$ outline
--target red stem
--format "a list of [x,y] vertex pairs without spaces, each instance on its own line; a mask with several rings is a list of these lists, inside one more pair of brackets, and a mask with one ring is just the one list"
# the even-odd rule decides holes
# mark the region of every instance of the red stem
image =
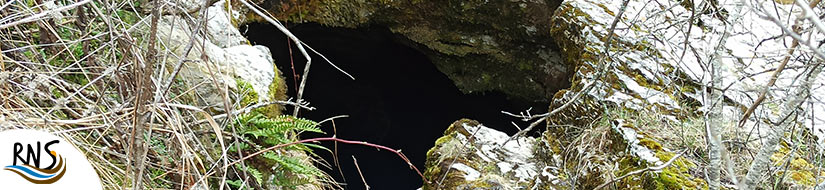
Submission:
[[232,162],[227,165],[233,165],[250,158],[263,153],[288,146],[298,144],[311,142],[326,141],[335,141],[348,144],[355,144],[367,146],[385,150],[390,151],[395,153],[410,166],[410,168],[414,169],[417,173],[422,179],[425,183],[429,183],[429,182],[420,170],[416,168],[406,156],[399,150],[395,150],[385,146],[370,143],[361,141],[357,141],[345,140],[334,137],[323,137],[317,138],[306,139],[288,143],[276,145],[248,155],[238,160]]
[[295,69],[293,56],[293,52],[291,48],[291,40],[287,39],[287,41],[289,52],[290,62],[293,75],[293,79],[295,91],[297,92],[298,90],[298,83],[297,83],[299,76],[296,72]]

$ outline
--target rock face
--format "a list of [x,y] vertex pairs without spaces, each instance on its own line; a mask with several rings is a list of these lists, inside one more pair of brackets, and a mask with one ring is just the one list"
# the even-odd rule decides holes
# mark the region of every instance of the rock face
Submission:
[[373,25],[385,26],[401,37],[401,41],[407,42],[426,54],[440,70],[453,80],[464,93],[495,90],[506,93],[512,97],[533,101],[545,101],[560,89],[567,88],[572,67],[562,62],[550,33],[551,27],[550,23],[554,9],[561,2],[556,0],[478,1],[450,0],[446,1],[376,1],[343,0],[339,1],[263,1],[261,6],[266,7],[279,18],[291,22],[317,22],[325,25],[350,28]]

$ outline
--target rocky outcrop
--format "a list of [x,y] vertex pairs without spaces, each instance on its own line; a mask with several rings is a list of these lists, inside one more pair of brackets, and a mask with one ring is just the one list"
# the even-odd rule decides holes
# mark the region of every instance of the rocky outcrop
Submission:
[[[556,10],[548,27],[552,41],[558,45],[563,62],[567,65],[576,65],[572,70],[572,86],[555,93],[552,99],[551,110],[571,100],[575,94],[581,92],[586,84],[593,83],[594,87],[565,110],[548,118],[548,127],[543,136],[522,146],[531,147],[528,164],[542,169],[533,168],[534,175],[524,178],[489,172],[498,170],[483,169],[485,165],[493,165],[473,154],[452,158],[475,170],[456,171],[452,165],[434,161],[446,154],[444,146],[450,146],[441,140],[457,136],[452,130],[457,124],[453,124],[428,155],[428,171],[438,171],[436,176],[427,176],[436,180],[442,175],[449,179],[465,179],[456,181],[444,180],[428,187],[432,189],[450,189],[456,187],[468,189],[484,189],[465,184],[499,184],[499,181],[511,182],[501,187],[515,188],[564,189],[573,187],[591,189],[629,172],[663,164],[676,155],[675,151],[658,142],[668,139],[670,135],[664,137],[649,130],[659,125],[650,125],[649,119],[640,119],[640,113],[663,115],[650,120],[662,119],[666,122],[674,122],[694,116],[698,86],[678,65],[657,48],[654,39],[639,37],[649,35],[642,24],[629,21],[633,15],[638,14],[641,2],[632,2],[631,7],[618,24],[616,33],[609,49],[605,47],[610,24],[618,10],[620,1],[566,1]],[[673,167],[616,181],[611,186],[625,188],[664,188],[687,187],[700,188],[705,184],[701,177],[686,168],[695,167],[694,161],[684,158],[677,158]],[[480,176],[493,176],[486,179],[495,179],[496,183],[479,182]],[[626,113],[619,115],[602,115],[608,107],[613,112]],[[469,145],[485,139],[458,142]],[[454,171],[453,175],[439,173],[445,170]],[[605,72],[600,78],[596,78],[599,72]],[[622,121],[626,119],[636,120],[628,123]],[[607,49],[609,54],[602,54]]]
[[[767,121],[780,121],[781,103],[795,96],[794,91],[770,92],[770,100],[755,109],[760,117],[751,117],[744,129],[736,127],[736,123],[770,78],[770,73],[781,61],[792,38],[776,39],[784,34],[757,7],[773,7],[782,15],[794,15],[787,20],[793,20],[802,12],[788,3],[758,2],[762,5],[727,4],[723,5],[657,4],[646,1],[630,1],[626,11],[619,19],[610,46],[606,46],[610,26],[621,6],[621,1],[598,0],[564,1],[555,12],[550,23],[551,35],[566,65],[573,65],[571,86],[556,93],[552,98],[551,111],[572,100],[571,106],[547,118],[547,130],[532,146],[532,164],[554,169],[541,171],[543,176],[557,176],[551,183],[539,184],[540,175],[528,184],[545,189],[591,189],[602,185],[622,189],[707,189],[704,170],[706,155],[704,113],[708,111],[703,99],[702,84],[710,84],[708,63],[715,62],[722,66],[717,76],[725,90],[720,104],[723,115],[714,119],[725,131],[725,138],[737,142],[755,142],[736,146],[760,149],[759,139],[765,136],[756,134],[742,140],[742,134],[765,133],[766,126],[779,127]],[[790,188],[808,189],[817,186],[820,167],[809,164],[813,161],[801,156],[820,149],[800,148],[797,156],[790,153],[792,141],[784,141],[777,146],[770,158],[770,168],[782,168],[780,172],[770,174],[773,180],[782,182],[772,185]],[[812,115],[793,119],[806,130],[786,131],[786,135],[801,134],[804,142],[821,142],[822,130],[811,124],[822,120],[820,115]],[[726,176],[742,177],[753,158],[732,150]],[[782,73],[776,85],[785,88],[799,88],[799,75],[808,73],[821,80],[825,75],[810,69]],[[800,107],[800,111],[817,113],[825,110],[821,103],[814,102]],[[812,51],[822,51],[818,49],[798,49],[792,57],[814,57]],[[472,155],[452,159],[467,163],[485,163]],[[813,100],[825,98],[821,88],[810,89]],[[468,175],[476,172],[455,172],[454,179],[485,175]],[[813,63],[791,61],[798,68],[809,67]],[[496,181],[517,181],[521,179],[503,174],[504,178]],[[724,186],[733,187],[735,178],[722,180]],[[454,166],[427,164],[441,171]],[[723,10],[724,14],[714,14],[708,7]],[[431,161],[444,152],[427,154]],[[516,187],[533,188],[519,183],[512,183]],[[692,9],[701,9],[695,16],[691,17]],[[578,100],[571,99],[579,93],[585,93]],[[585,91],[586,84],[593,84],[593,88]],[[476,168],[472,171],[495,171]],[[483,140],[468,140],[465,144]],[[440,141],[435,150],[444,145]],[[812,58],[810,62],[822,61]]]
[[423,52],[431,59],[438,69],[447,75],[464,93],[496,90],[506,93],[512,97],[533,101],[546,101],[555,91],[568,87],[572,66],[562,62],[550,33],[551,27],[550,23],[554,9],[560,1],[531,0],[509,1],[465,1],[461,0],[439,1],[373,1],[341,0],[339,1],[262,1],[260,4],[281,19],[291,22],[317,22],[325,25],[350,28],[374,25],[386,26],[394,33],[399,35],[403,41]]
[[[231,89],[238,89],[236,79],[241,80],[251,85],[257,97],[259,102],[284,98],[285,90],[284,83],[279,71],[274,67],[274,61],[268,48],[263,46],[250,46],[248,42],[232,24],[230,14],[226,12],[224,1],[219,1],[208,8],[206,13],[209,17],[205,26],[198,26],[189,22],[181,16],[173,15],[164,16],[159,23],[158,36],[164,43],[169,52],[162,52],[168,57],[167,62],[170,73],[177,62],[183,62],[180,72],[179,77],[186,85],[194,87],[195,92],[200,96],[197,100],[204,105],[219,111],[223,111],[223,97],[224,89],[218,89],[212,84],[213,80],[222,86],[226,85]],[[191,31],[196,27],[205,27],[208,32],[205,37]],[[187,53],[186,48],[191,43],[192,48]],[[271,109],[275,112],[280,109]]]

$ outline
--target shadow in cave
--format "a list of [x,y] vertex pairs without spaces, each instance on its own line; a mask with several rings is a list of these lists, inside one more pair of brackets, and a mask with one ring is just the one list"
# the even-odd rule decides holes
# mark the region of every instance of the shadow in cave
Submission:
[[[489,127],[512,134],[518,130],[509,122],[517,120],[499,111],[519,112],[533,106],[533,113],[547,112],[547,103],[532,103],[509,100],[502,93],[494,92],[464,94],[420,52],[398,42],[400,38],[383,27],[371,27],[352,29],[326,27],[312,22],[288,27],[297,37],[328,58],[342,69],[352,74],[357,80],[352,80],[335,69],[318,56],[313,54],[313,61],[303,98],[308,100],[317,111],[302,111],[301,116],[318,121],[338,115],[349,115],[349,118],[335,119],[338,138],[370,142],[401,150],[423,173],[427,150],[432,147],[435,141],[451,123],[461,118],[475,119]],[[346,183],[345,189],[365,189],[351,156],[355,156],[366,181],[372,189],[416,189],[422,185],[422,179],[408,165],[393,153],[359,145],[339,144],[338,149],[340,166],[343,171],[343,178],[336,169],[324,169],[339,182]],[[288,85],[288,95],[294,98],[296,90],[294,86],[293,69],[300,74],[306,61],[292,43],[292,55],[285,36],[270,24],[253,23],[245,26],[241,29],[252,43],[269,47],[278,68],[282,71]],[[324,135],[310,134],[301,138],[332,136],[332,123],[326,123],[321,127],[328,133]],[[329,163],[333,163],[331,153],[317,151],[319,155]],[[322,142],[324,146],[332,148],[332,142]]]

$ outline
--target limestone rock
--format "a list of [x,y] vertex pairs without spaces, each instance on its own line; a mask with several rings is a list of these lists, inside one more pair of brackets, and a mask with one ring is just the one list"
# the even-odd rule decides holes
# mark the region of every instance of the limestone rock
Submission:
[[208,8],[207,13],[208,17],[207,28],[208,36],[211,42],[222,48],[226,48],[241,45],[248,44],[248,40],[234,27],[232,20],[237,18],[232,14],[238,12],[234,10],[229,10],[234,13],[230,13],[226,11],[225,1],[219,1]]

